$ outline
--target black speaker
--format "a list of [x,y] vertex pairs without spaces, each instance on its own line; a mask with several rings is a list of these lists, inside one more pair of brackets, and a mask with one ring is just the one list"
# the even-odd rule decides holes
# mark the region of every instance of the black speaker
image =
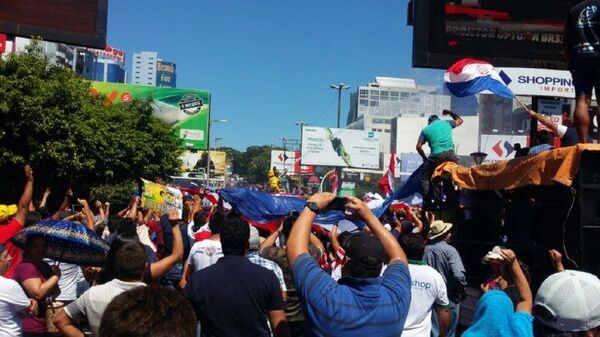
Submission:
[[583,227],[596,226],[600,227],[600,151],[584,151],[581,158],[579,173],[579,191],[581,219],[581,224]]

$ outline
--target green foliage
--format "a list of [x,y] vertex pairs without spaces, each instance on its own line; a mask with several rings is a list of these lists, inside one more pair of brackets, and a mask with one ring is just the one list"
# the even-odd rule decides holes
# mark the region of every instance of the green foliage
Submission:
[[104,98],[90,95],[90,84],[67,68],[50,65],[39,48],[35,45],[26,52],[9,56],[0,62],[0,153],[0,173],[4,180],[4,184],[14,191],[3,189],[3,197],[16,195],[14,189],[20,191],[21,185],[17,182],[22,174],[22,165],[30,162],[35,172],[37,189],[57,185],[73,185],[74,189],[84,192],[99,186],[123,184],[141,177],[163,176],[176,173],[180,165],[178,145],[168,125],[151,115],[152,110],[148,102],[137,101],[127,105],[106,105]]
[[[133,191],[136,191],[138,187],[136,183],[132,182],[124,182],[120,184],[102,185],[91,188],[90,193],[90,199],[93,200],[110,201],[112,205],[127,205],[131,196]],[[115,208],[112,209],[116,210]]]

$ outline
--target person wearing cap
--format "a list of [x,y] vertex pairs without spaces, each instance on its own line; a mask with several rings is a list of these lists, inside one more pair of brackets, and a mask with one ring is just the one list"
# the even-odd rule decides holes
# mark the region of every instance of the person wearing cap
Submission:
[[500,254],[509,267],[510,272],[519,294],[519,299],[515,308],[512,301],[504,291],[496,290],[490,290],[489,284],[483,284],[479,287],[483,293],[477,304],[471,325],[462,335],[464,337],[533,337],[533,316],[531,315],[532,307],[532,293],[527,280],[513,251],[508,249],[502,249]]
[[408,257],[409,269],[412,281],[411,284],[411,300],[410,307],[402,335],[402,337],[411,337],[430,336],[431,332],[432,320],[431,319],[433,308],[440,324],[439,335],[444,337],[450,323],[449,302],[447,295],[446,285],[441,275],[437,271],[426,264],[423,260],[425,245],[425,239],[420,235],[413,233],[406,233],[398,241]]
[[[423,129],[416,144],[416,149],[423,160],[423,174],[421,180],[424,199],[427,195],[429,190],[430,179],[435,168],[442,163],[446,161],[457,161],[454,151],[454,144],[452,134],[452,129],[464,124],[462,118],[456,114],[448,110],[443,110],[443,115],[450,115],[453,120],[442,120],[436,115],[431,115],[428,119],[428,126]],[[428,158],[422,148],[425,143],[429,145],[431,151]]]
[[[449,244],[452,236],[451,230],[453,226],[451,223],[446,223],[440,220],[434,220],[430,226],[430,230],[428,234],[429,244],[425,247],[424,260],[427,264],[439,272],[442,276],[446,284],[449,302],[449,310],[451,315],[451,319],[447,334],[448,337],[454,337],[460,316],[460,304],[464,295],[466,284],[466,272],[459,253],[454,247]],[[439,326],[436,315],[432,315],[432,336],[438,336],[439,332]]]
[[[355,217],[363,221],[370,228],[370,233],[358,233],[344,239],[342,244],[346,253],[347,260],[342,268],[342,278],[337,282],[328,274],[318,266],[308,253],[310,231],[316,217],[336,196],[331,193],[320,193],[312,195],[292,229],[287,244],[287,255],[294,277],[294,283],[305,309],[306,321],[305,334],[309,336],[400,336],[406,319],[411,299],[411,284],[406,255],[394,237],[383,226],[365,203],[355,197],[347,197],[346,215]],[[383,263],[387,263],[387,268],[380,278]]]
[[589,273],[571,270],[565,270],[553,274],[544,280],[537,292],[533,305],[533,314],[535,318],[533,328],[535,336],[546,337],[595,337],[600,336],[600,279]]
[[34,178],[32,169],[29,165],[25,165],[24,169],[25,181],[23,192],[17,205],[0,205],[0,244],[4,245],[9,254],[12,259],[12,263],[5,273],[5,278],[13,278],[18,264],[20,264],[22,257],[20,249],[13,244],[10,240],[17,232],[24,228],[26,218],[32,198]]
[[10,266],[12,259],[4,245],[0,244],[0,336],[22,336],[22,323],[19,313],[31,315],[37,314],[38,303],[33,299],[28,298],[19,284],[14,280],[6,278],[3,276]]
[[259,252],[260,242],[260,237],[258,231],[254,226],[250,226],[249,250],[248,251],[247,257],[251,262],[270,270],[274,273],[279,281],[280,287],[281,287],[282,295],[284,302],[287,298],[287,289],[284,278],[283,273],[280,267],[273,261],[264,258],[260,256]]

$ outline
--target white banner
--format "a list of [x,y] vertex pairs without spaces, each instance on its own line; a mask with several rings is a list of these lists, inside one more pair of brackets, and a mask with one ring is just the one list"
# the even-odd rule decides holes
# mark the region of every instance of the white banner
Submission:
[[379,160],[380,138],[378,132],[344,129],[309,127],[303,127],[302,144],[302,153],[301,160],[303,165],[316,165],[376,169],[380,169],[379,164]]
[[512,81],[507,85],[515,95],[530,96],[547,96],[556,97],[575,98],[575,89],[573,85],[572,77],[570,71],[545,69],[523,68],[498,68],[498,70],[503,71]]
[[[271,168],[275,167],[281,174],[285,169],[290,174],[294,173],[294,164],[296,160],[296,152],[292,151],[286,151],[285,153],[281,150],[271,150]],[[283,165],[285,161],[285,166]]]
[[486,135],[482,134],[480,139],[481,151],[487,154],[487,156],[483,162],[496,162],[494,161],[513,159],[515,156],[516,151],[513,146],[518,143],[524,148],[527,147],[529,137],[520,135]]

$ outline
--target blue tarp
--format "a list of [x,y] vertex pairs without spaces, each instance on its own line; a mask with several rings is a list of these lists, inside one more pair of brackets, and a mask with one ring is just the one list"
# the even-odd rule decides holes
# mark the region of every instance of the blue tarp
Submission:
[[[274,221],[282,217],[287,216],[293,211],[301,212],[306,202],[304,199],[292,196],[277,196],[265,193],[242,188],[227,188],[220,191],[221,197],[227,202],[239,213],[243,216],[253,221],[261,223],[266,223]],[[395,200],[400,200],[421,192],[420,178],[422,170],[421,165],[409,178],[404,185],[384,201],[384,203],[379,207],[372,210],[376,216],[380,217],[391,204]],[[342,220],[347,219],[352,221],[360,228],[364,227],[363,223],[354,219],[348,219],[343,212],[335,211],[330,211],[318,215],[315,221],[316,224],[327,225],[336,224]]]

